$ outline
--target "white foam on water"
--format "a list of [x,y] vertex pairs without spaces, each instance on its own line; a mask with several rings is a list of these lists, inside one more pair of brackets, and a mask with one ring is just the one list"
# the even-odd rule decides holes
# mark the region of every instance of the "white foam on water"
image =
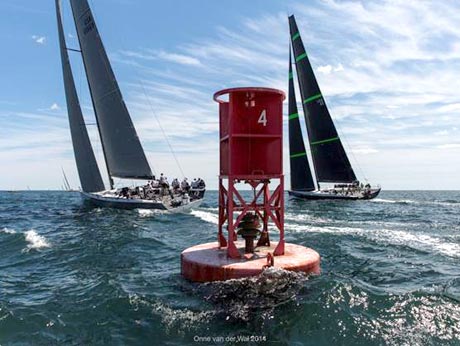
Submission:
[[204,323],[208,323],[213,318],[216,313],[214,310],[206,311],[194,311],[184,308],[174,308],[162,302],[151,302],[134,294],[129,296],[129,304],[133,307],[134,311],[138,311],[141,306],[144,306],[152,310],[153,313],[161,317],[163,323],[167,330],[182,333],[186,330],[190,330],[198,327]]
[[372,202],[383,203],[397,203],[399,202],[394,200],[390,200],[384,199],[376,198],[371,200]]
[[449,202],[437,201],[433,201],[429,203],[431,203],[437,205],[447,206],[454,207],[460,207],[460,203],[456,202]]
[[418,234],[410,233],[405,231],[391,230],[383,230],[379,231],[384,238],[386,232],[390,233],[386,235],[391,243],[394,243],[406,245],[410,247],[417,248],[424,250],[433,250],[447,256],[454,257],[460,257],[460,244],[450,242],[446,242],[439,238],[438,238],[423,234]]
[[12,234],[16,234],[16,231],[12,229],[6,228],[7,227],[3,228],[4,229],[0,230],[0,233]]
[[307,221],[309,222],[324,223],[331,222],[332,220],[324,218],[312,216],[313,215],[303,214],[286,213],[285,216],[285,220],[299,221],[303,222]]
[[218,224],[218,215],[217,215],[214,213],[207,212],[202,210],[192,210],[190,214],[194,215],[194,216],[199,218],[206,222],[214,224]]
[[292,224],[285,224],[285,229],[289,231],[300,232],[326,233],[343,234],[354,234],[359,233],[359,230],[364,231],[363,229],[348,227],[338,227],[330,226],[326,227],[314,226],[296,225]]
[[50,247],[50,245],[47,241],[45,237],[40,235],[34,230],[33,229],[28,231],[27,230],[24,234],[25,236],[25,240],[29,243],[27,246],[28,249],[35,249],[46,248]]
[[161,214],[161,212],[160,210],[144,209],[137,209],[138,213],[140,217],[150,217],[156,215]]
[[377,198],[370,200],[371,202],[382,203],[398,203],[415,204],[420,204],[420,201],[409,200],[409,199],[396,200],[384,199]]
[[201,207],[200,209],[209,211],[213,211],[218,212],[219,208],[217,207]]
[[439,253],[447,256],[460,258],[460,244],[444,241],[443,239],[424,234],[418,234],[400,230],[385,229],[371,230],[361,228],[345,227],[327,227],[309,226],[286,224],[285,227],[287,231],[302,232],[327,233],[338,234],[352,234],[370,239],[382,243],[407,246],[413,249]]

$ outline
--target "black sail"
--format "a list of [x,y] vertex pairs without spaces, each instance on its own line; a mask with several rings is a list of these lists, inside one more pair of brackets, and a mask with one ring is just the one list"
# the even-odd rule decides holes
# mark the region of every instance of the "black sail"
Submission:
[[288,111],[288,116],[290,163],[291,190],[313,191],[315,187],[307,156],[300,124],[295,93],[291,57],[291,52],[289,52],[289,88]]
[[56,10],[61,57],[64,83],[69,122],[74,153],[82,190],[86,192],[96,192],[104,190],[104,185],[90,141],[85,124],[75,86],[65,40],[62,23],[60,4],[60,0],[56,0]]
[[128,178],[151,179],[153,175],[126,106],[102,42],[87,0],[70,0],[72,9],[89,86],[105,156],[109,172],[109,175],[122,178]]
[[316,176],[319,182],[340,182],[347,183],[355,181],[356,177],[339,137],[320,90],[303,44],[294,16],[289,17],[290,32],[297,72],[309,139]]

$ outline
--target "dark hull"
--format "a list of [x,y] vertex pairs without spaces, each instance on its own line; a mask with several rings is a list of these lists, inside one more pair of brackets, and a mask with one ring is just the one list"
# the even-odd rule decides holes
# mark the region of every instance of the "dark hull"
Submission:
[[288,191],[289,195],[295,198],[309,200],[369,200],[377,197],[381,190],[380,188],[376,189],[371,189],[368,194],[351,195],[335,194],[331,192],[309,191]]

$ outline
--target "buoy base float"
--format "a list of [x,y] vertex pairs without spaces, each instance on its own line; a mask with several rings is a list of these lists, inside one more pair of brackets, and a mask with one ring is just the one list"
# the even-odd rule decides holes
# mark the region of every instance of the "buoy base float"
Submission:
[[286,243],[284,255],[271,257],[277,243],[272,241],[270,246],[261,246],[256,248],[254,254],[244,254],[245,241],[236,241],[235,245],[242,255],[241,259],[235,259],[227,257],[227,248],[223,247],[219,248],[219,244],[215,242],[197,245],[184,250],[181,255],[181,271],[183,276],[187,279],[196,282],[200,282],[221,281],[259,275],[266,267],[272,265],[277,268],[281,268],[286,270],[319,274],[320,270],[320,257],[318,253],[312,249],[294,244]]

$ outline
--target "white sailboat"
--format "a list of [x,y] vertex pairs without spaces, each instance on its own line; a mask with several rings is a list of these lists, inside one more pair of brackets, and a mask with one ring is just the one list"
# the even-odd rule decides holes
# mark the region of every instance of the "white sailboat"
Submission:
[[60,0],[56,0],[57,21],[64,83],[70,128],[75,157],[82,190],[82,196],[95,205],[127,209],[141,208],[158,209],[176,212],[188,210],[201,204],[205,191],[204,186],[170,190],[162,180],[159,186],[149,183],[143,186],[131,189],[126,187],[121,189],[114,188],[113,177],[129,179],[156,181],[148,162],[123,98],[102,42],[87,0],[70,0],[74,20],[77,32],[82,57],[87,79],[109,179],[110,189],[106,190],[101,176],[84,121],[74,81],[63,29]]

